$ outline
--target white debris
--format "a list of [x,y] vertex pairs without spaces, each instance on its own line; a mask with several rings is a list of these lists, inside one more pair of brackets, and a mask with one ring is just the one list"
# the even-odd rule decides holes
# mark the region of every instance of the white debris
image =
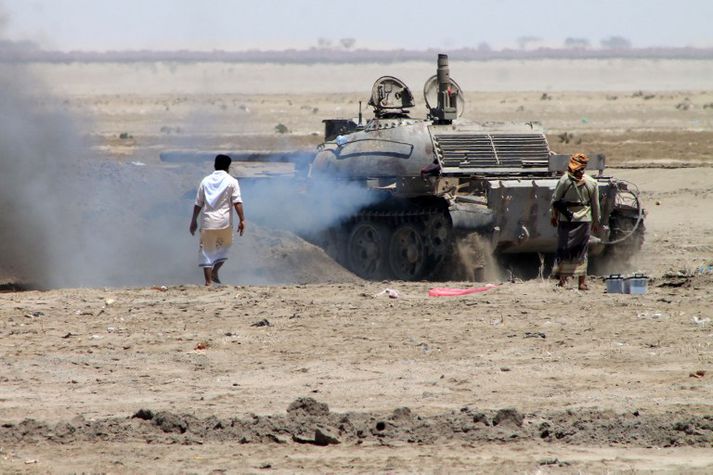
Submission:
[[374,297],[387,296],[392,299],[397,299],[401,296],[397,290],[389,288],[387,288],[382,291],[374,295]]
[[693,316],[692,318],[692,322],[697,325],[702,326],[706,325],[706,324],[710,323],[711,319],[709,318],[702,318],[697,316]]

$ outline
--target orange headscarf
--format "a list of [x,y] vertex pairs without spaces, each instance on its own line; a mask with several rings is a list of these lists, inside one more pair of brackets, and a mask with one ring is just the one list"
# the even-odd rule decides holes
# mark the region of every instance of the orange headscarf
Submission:
[[589,158],[585,154],[581,153],[578,153],[571,155],[568,166],[568,172],[572,174],[578,171],[586,168]]

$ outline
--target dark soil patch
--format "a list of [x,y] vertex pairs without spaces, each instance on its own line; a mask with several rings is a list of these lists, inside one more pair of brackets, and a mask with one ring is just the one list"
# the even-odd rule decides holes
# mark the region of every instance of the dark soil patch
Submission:
[[100,441],[127,442],[142,440],[153,443],[173,443],[192,444],[207,441],[235,441],[239,443],[285,443],[290,442],[323,446],[335,444],[357,444],[370,440],[385,443],[399,442],[434,444],[441,441],[484,442],[509,442],[527,440],[538,440],[558,444],[635,447],[672,447],[679,446],[708,447],[713,436],[713,413],[670,412],[651,414],[638,411],[620,414],[596,409],[525,414],[511,408],[486,411],[478,411],[467,407],[430,417],[420,416],[406,407],[396,409],[391,413],[331,413],[327,405],[310,398],[301,398],[290,404],[287,414],[224,419],[212,416],[204,419],[189,415],[143,409],[128,418],[111,418],[88,421],[80,417],[54,424],[28,419],[16,424],[6,423],[0,426],[0,444],[32,444],[45,441],[63,444]]

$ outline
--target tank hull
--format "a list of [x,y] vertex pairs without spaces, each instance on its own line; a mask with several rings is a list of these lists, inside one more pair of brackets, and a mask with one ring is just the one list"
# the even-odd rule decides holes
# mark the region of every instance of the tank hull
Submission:
[[[312,180],[324,177],[358,183],[368,192],[379,192],[379,199],[342,222],[329,233],[332,239],[328,246],[345,266],[365,278],[413,280],[458,277],[458,273],[448,272],[461,266],[454,253],[476,234],[478,244],[497,256],[553,255],[557,247],[556,229],[550,223],[550,205],[561,171],[551,169],[552,155],[544,135],[531,124],[460,124],[444,126],[411,119],[374,120],[364,130],[338,137],[336,141],[324,144],[316,155],[311,171]],[[622,226],[631,230],[635,225],[639,248],[643,236],[642,209],[622,203],[621,194],[630,192],[618,180],[602,175],[597,176],[604,227],[590,247],[590,256],[606,256],[612,240]]]

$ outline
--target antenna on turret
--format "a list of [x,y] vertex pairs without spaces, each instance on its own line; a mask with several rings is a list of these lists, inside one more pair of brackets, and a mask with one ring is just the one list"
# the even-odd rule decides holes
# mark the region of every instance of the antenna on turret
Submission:
[[358,125],[361,126],[363,117],[362,114],[362,101],[359,101],[359,110],[358,121]]

